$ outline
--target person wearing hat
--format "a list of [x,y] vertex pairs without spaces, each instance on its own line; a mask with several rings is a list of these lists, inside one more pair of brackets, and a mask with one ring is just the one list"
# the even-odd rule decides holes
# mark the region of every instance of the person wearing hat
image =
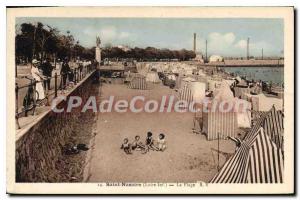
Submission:
[[39,64],[39,61],[35,59],[32,60],[32,64],[31,73],[33,78],[35,79],[36,83],[36,88],[35,88],[38,93],[38,97],[37,95],[36,100],[43,100],[45,98],[44,89],[42,83],[42,82],[44,79],[43,75],[39,72],[38,68]]
[[66,81],[69,73],[71,73],[71,70],[68,63],[68,58],[65,58],[62,64],[61,72],[62,78],[62,83],[61,88],[64,89],[66,88]]

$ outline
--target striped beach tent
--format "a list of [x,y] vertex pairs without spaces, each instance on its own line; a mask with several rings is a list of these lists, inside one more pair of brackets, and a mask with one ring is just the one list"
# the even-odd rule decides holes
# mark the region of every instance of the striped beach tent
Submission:
[[224,165],[218,173],[211,181],[211,183],[283,183],[283,163],[284,159],[282,150],[283,146],[283,140],[280,140],[283,132],[283,116],[281,111],[276,111],[274,106],[269,112],[261,113],[261,116],[245,138],[236,152]]
[[181,78],[180,83],[179,96],[179,100],[183,100],[188,102],[189,103],[193,101],[193,96],[192,92],[191,87],[190,88],[192,82],[197,81],[194,78],[190,77],[186,77],[182,79]]
[[181,88],[179,90],[179,100],[183,100],[188,102],[189,103],[193,102],[194,101],[196,103],[202,103],[202,102],[205,97],[205,87],[206,87],[205,83],[196,81],[192,81],[190,82],[183,82],[183,84]]
[[245,137],[244,140],[246,140],[252,137],[256,134],[256,131],[262,127],[263,127],[265,132],[269,137],[275,144],[275,145],[283,151],[283,134],[284,130],[283,121],[283,115],[282,111],[276,109],[273,105],[269,112],[261,112],[260,118],[257,119],[255,124],[253,127]]
[[184,83],[184,85],[180,88],[179,93],[179,100],[183,100],[189,103],[193,101],[193,97],[191,89],[189,87],[189,83]]
[[235,112],[221,112],[215,111],[217,112],[204,112],[202,113],[203,119],[203,131],[207,136],[207,140],[224,139],[225,139],[230,136],[231,137],[236,137],[238,128],[237,113]]
[[255,135],[247,140],[244,140],[239,148],[235,154],[226,162],[222,168],[210,182],[213,183],[283,183],[283,158],[280,150],[272,141],[267,134],[266,135],[262,126],[256,133]]
[[140,75],[140,76],[137,75],[133,77],[130,82],[128,87],[131,89],[147,90],[145,89],[147,89],[147,85],[145,77]]
[[[207,135],[207,140],[221,139],[225,139],[228,137],[236,137],[238,129],[238,113],[233,110],[234,106],[229,110],[223,110],[219,109],[222,104],[224,105],[223,108],[230,107],[229,104],[235,105],[236,101],[233,96],[232,92],[227,82],[223,81],[220,86],[213,100],[209,102],[206,107],[208,107],[203,109],[203,132]],[[208,109],[206,112],[204,109]]]

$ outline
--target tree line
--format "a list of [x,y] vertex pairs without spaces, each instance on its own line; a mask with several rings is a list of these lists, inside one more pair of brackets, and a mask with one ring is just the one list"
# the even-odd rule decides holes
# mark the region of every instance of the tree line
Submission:
[[140,48],[137,47],[126,50],[126,51],[120,48],[116,47],[112,47],[110,48],[106,48],[102,50],[102,57],[112,59],[121,58],[126,59],[131,58],[129,59],[134,59],[138,61],[152,61],[165,60],[169,60],[176,59],[182,61],[189,60],[196,57],[195,52],[184,49],[180,50],[159,49],[154,47]]
[[[15,43],[16,63],[25,62],[29,62],[34,58],[42,59],[46,58],[57,59],[62,59],[66,57],[72,59],[79,58],[92,60],[95,56],[95,47],[90,48],[86,48],[81,45],[79,40],[76,40],[69,30],[66,34],[61,33],[58,29],[39,22],[35,24],[27,23],[22,23],[16,30]],[[111,60],[116,59],[134,59],[140,61],[145,61],[149,60],[153,61],[158,60],[166,60],[175,59],[183,61],[184,60],[190,60],[196,56],[194,52],[185,49],[179,50],[160,49],[152,47],[142,48],[137,47],[125,50],[117,47],[104,47],[102,50],[102,58],[107,58]]]

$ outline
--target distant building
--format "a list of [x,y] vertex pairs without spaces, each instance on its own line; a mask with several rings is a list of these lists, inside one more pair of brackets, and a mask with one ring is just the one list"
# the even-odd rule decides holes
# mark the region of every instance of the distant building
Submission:
[[222,56],[216,55],[212,55],[213,56],[210,56],[209,60],[210,64],[212,62],[224,62],[224,58]]

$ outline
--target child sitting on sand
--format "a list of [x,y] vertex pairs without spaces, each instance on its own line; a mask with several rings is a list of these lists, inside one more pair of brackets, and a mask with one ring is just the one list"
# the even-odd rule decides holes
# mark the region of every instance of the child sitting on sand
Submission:
[[152,136],[152,132],[147,132],[146,143],[145,151],[142,153],[147,153],[150,149],[153,150],[157,150],[155,146],[154,145],[153,137]]
[[123,144],[121,145],[121,149],[123,149],[126,154],[132,154],[131,151],[131,146],[129,142],[128,138],[126,138],[123,140]]
[[157,143],[157,147],[158,151],[164,151],[166,148],[167,147],[165,139],[165,135],[163,133],[159,134],[159,135]]
[[140,140],[140,136],[138,134],[137,136],[136,134],[135,139],[132,143],[131,148],[133,150],[137,150],[139,151],[146,148],[145,147],[142,143],[143,142],[138,141]]

